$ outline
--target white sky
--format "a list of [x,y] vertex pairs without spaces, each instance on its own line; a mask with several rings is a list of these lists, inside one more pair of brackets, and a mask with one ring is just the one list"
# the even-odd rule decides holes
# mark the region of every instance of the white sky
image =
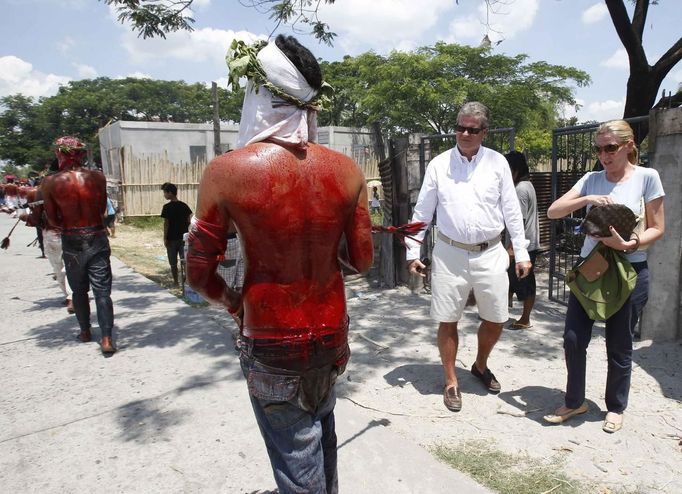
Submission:
[[[54,95],[60,85],[72,80],[105,76],[114,78],[129,76],[192,82],[226,82],[225,53],[232,39],[268,36],[274,25],[267,15],[242,6],[237,0],[195,0],[193,16],[196,20],[195,32],[170,34],[166,39],[143,40],[117,21],[115,13],[100,0],[0,0],[0,31],[4,35],[0,50],[0,96],[18,93],[36,97]],[[528,54],[529,60],[576,67],[589,73],[593,81],[588,88],[576,88],[576,96],[582,107],[577,113],[581,121],[615,119],[622,115],[629,62],[616,34],[602,0],[504,0],[489,20],[493,30],[487,33],[493,42],[495,52],[509,55]],[[486,32],[484,0],[417,0],[336,0],[336,4],[322,8],[320,16],[338,36],[332,49],[304,34],[293,33],[320,58],[331,61],[370,50],[383,54],[395,49],[404,50],[433,44],[439,40],[477,46]],[[651,6],[645,33],[645,49],[651,64],[677,40],[682,31],[682,11],[679,0],[661,0],[659,5]],[[678,64],[664,82],[662,89],[675,91],[682,80],[682,64]],[[289,27],[282,27],[278,32],[292,34]],[[566,117],[575,113],[567,109]]]

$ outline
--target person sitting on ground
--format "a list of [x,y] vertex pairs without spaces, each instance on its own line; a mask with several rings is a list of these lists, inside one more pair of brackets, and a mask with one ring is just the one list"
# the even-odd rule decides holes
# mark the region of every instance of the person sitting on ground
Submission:
[[535,267],[539,246],[539,224],[536,193],[530,179],[530,173],[524,154],[516,151],[505,154],[511,170],[517,196],[518,197],[524,224],[525,238],[529,241],[528,252],[532,266],[527,276],[519,279],[516,274],[513,251],[507,235],[506,240],[506,246],[510,256],[510,266],[508,270],[509,284],[509,306],[511,309],[514,293],[523,304],[523,311],[521,317],[510,324],[509,329],[515,330],[531,328],[530,315],[536,299],[536,288]]
[[184,259],[184,248],[183,235],[188,232],[189,227],[192,215],[192,211],[187,204],[177,199],[177,186],[169,182],[165,182],[161,188],[164,194],[164,198],[170,201],[163,206],[161,215],[164,219],[164,245],[166,248],[168,261],[170,266],[174,286],[178,286],[178,258]]
[[18,186],[12,180],[5,184],[5,202],[4,207],[2,211],[12,215],[19,206]]
[[[658,171],[638,166],[638,151],[631,126],[625,120],[615,120],[601,124],[595,134],[595,151],[603,167],[602,171],[587,173],[567,192],[550,206],[547,215],[550,219],[558,219],[582,208],[613,204],[624,204],[636,214],[641,214],[641,204],[645,202],[647,229],[638,237],[623,239],[614,228],[610,226],[611,236],[597,238],[586,235],[580,255],[584,260],[599,243],[615,250],[626,252],[627,259],[637,273],[635,288],[620,309],[605,321],[605,336],[608,361],[605,396],[607,411],[602,427],[605,432],[613,433],[621,429],[623,424],[623,414],[628,405],[632,368],[633,338],[631,323],[634,313],[640,313],[647,299],[649,274],[646,251],[639,249],[654,243],[664,235],[664,192]],[[591,339],[594,322],[588,315],[575,295],[570,293],[564,328],[564,352],[568,377],[564,404],[553,413],[545,416],[545,421],[556,424],[588,411],[588,405],[585,400],[586,353]]]

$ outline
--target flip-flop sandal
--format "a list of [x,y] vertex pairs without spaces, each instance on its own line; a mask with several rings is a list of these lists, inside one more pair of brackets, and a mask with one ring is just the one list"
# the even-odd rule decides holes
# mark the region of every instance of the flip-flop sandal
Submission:
[[514,322],[510,325],[509,329],[514,330],[519,330],[528,329],[532,328],[532,324],[524,324],[517,322],[519,321],[514,320]]
[[[608,433],[614,433],[622,429],[623,421],[623,415],[612,412],[608,412],[605,418],[603,425],[602,430]],[[619,417],[615,420],[614,417]]]

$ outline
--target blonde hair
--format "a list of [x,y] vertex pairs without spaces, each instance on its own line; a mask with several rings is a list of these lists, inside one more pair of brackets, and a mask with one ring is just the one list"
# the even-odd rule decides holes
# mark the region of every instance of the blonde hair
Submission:
[[635,145],[634,133],[630,125],[624,120],[613,120],[602,123],[596,130],[595,137],[601,135],[608,133],[615,135],[622,145],[628,142],[633,142],[633,149],[628,154],[628,162],[634,165],[638,165],[639,157],[639,153],[636,143]]

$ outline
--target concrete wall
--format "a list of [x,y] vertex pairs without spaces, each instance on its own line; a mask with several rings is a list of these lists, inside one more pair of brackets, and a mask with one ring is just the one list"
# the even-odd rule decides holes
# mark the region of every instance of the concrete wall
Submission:
[[650,272],[650,287],[649,300],[642,317],[642,337],[647,339],[664,340],[682,337],[682,216],[680,212],[682,208],[682,108],[664,110],[655,110],[650,113],[650,166],[659,172],[666,195],[664,200],[665,218],[665,233],[662,239],[648,249],[648,261]]
[[363,171],[367,180],[379,179],[378,164],[378,159],[375,152],[375,148],[371,131],[367,129],[360,128],[333,126],[319,128],[317,142],[343,154],[352,158],[360,167]]
[[[197,124],[153,122],[118,121],[99,129],[99,135],[103,172],[111,179],[120,180],[120,163],[125,151],[128,156],[140,159],[151,157],[163,156],[164,161],[176,164],[190,163],[190,146],[205,146],[207,162],[214,158],[213,147],[213,124]],[[350,157],[362,168],[368,180],[379,177],[372,135],[368,129],[345,127],[320,127],[318,131],[318,143],[326,146]],[[221,124],[221,145],[225,150],[234,149],[237,145],[239,126]]]

